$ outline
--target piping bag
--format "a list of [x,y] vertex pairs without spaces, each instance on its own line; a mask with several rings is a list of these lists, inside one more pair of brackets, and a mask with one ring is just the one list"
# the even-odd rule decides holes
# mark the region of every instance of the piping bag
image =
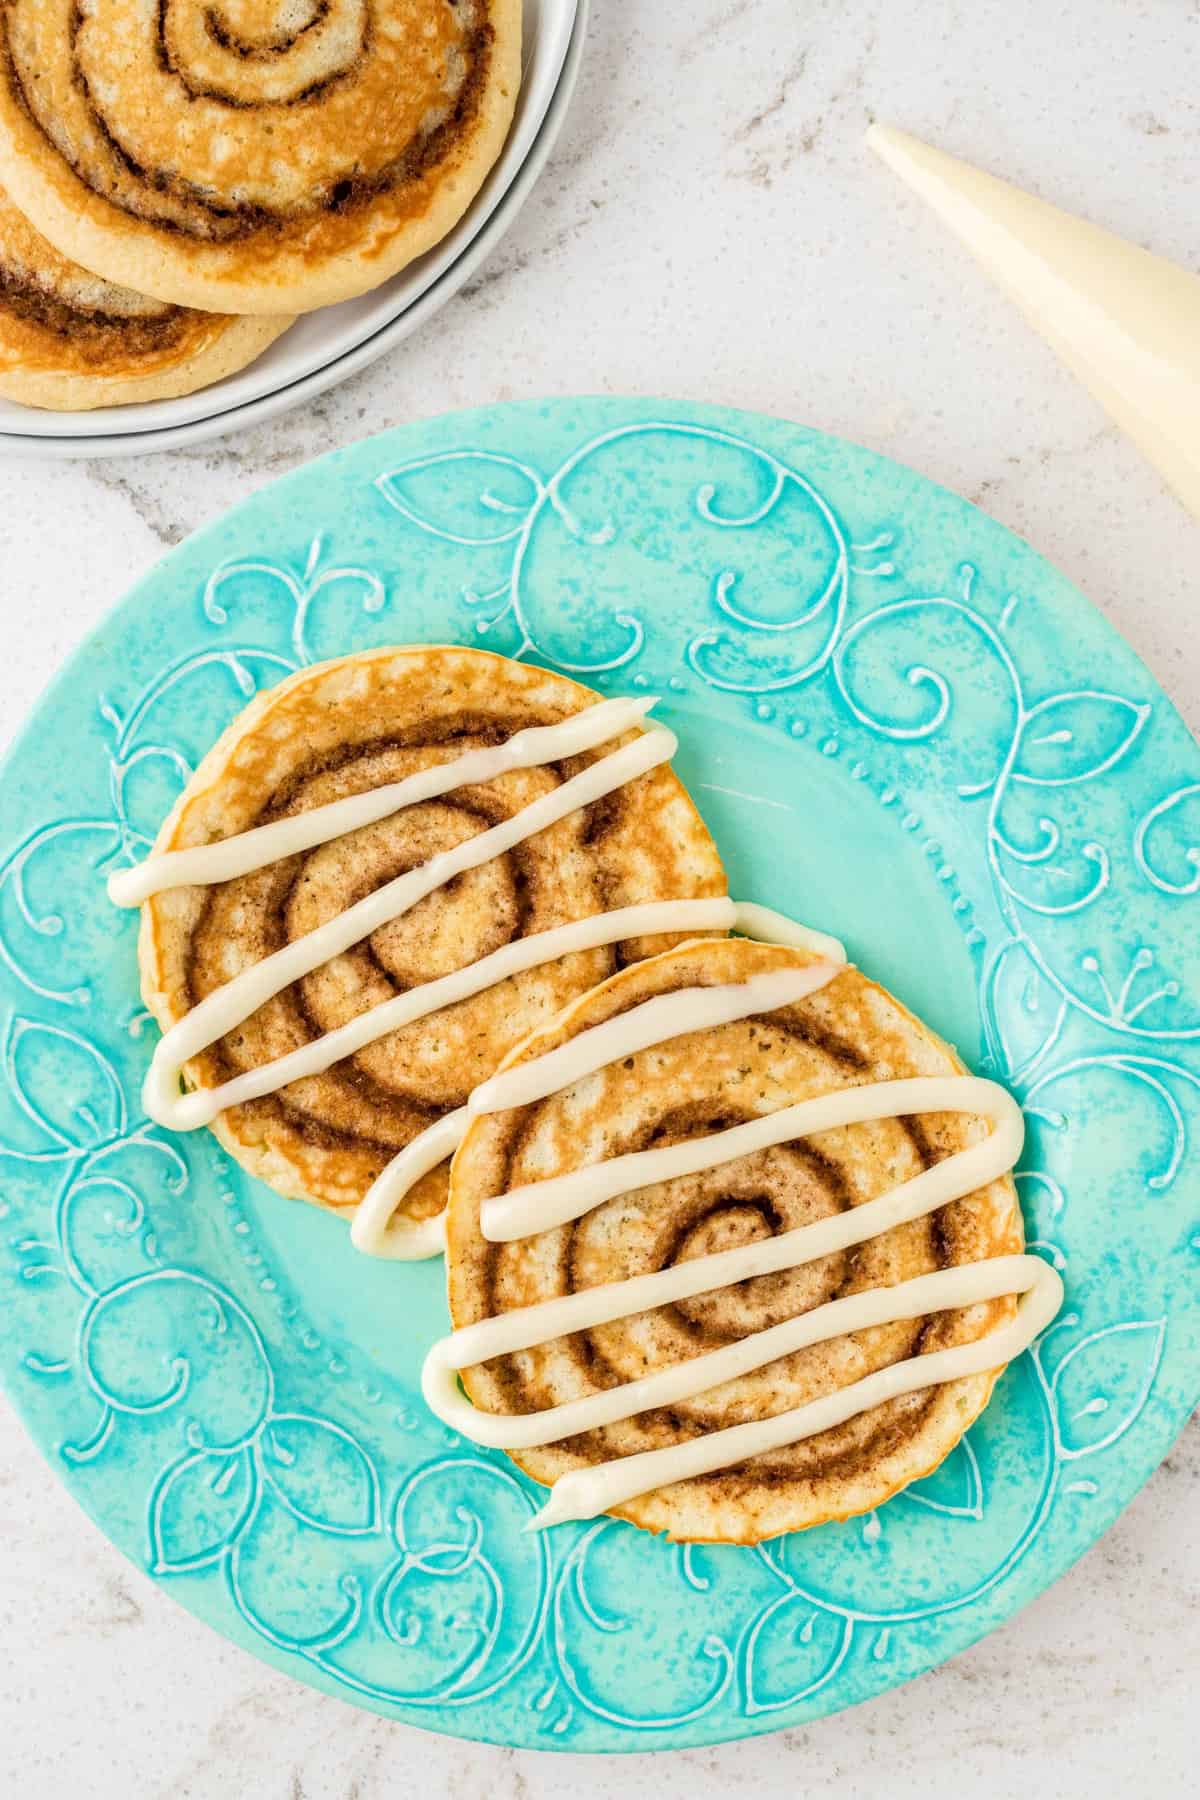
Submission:
[[1194,517],[1200,518],[1200,276],[951,156],[894,127],[876,124],[867,133],[867,143],[948,225],[1160,473]]

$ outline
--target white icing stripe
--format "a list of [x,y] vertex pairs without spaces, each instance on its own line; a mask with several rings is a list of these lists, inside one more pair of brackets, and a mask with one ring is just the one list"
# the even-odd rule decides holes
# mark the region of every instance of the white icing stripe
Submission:
[[706,1030],[775,1010],[806,997],[828,984],[846,966],[841,963],[820,963],[801,968],[788,968],[756,974],[744,982],[689,988],[651,998],[623,1014],[581,1032],[563,1046],[491,1077],[473,1091],[466,1107],[471,1116],[496,1112],[536,1102],[625,1057],[693,1032]]
[[393,1220],[393,1212],[415,1183],[456,1151],[469,1125],[467,1109],[463,1107],[443,1116],[404,1147],[376,1179],[357,1208],[351,1224],[351,1239],[356,1248],[371,1255],[400,1260],[421,1260],[441,1253],[445,1247],[445,1211],[423,1221]]
[[[993,1083],[965,1077],[931,1077],[850,1087],[795,1104],[720,1132],[661,1148],[623,1155],[561,1176],[521,1186],[482,1202],[481,1227],[484,1236],[497,1243],[511,1241],[577,1218],[617,1195],[677,1177],[702,1173],[745,1155],[804,1136],[841,1126],[932,1111],[979,1112],[998,1121],[991,1143],[1016,1146],[994,1174],[1011,1167],[1019,1154],[1024,1132],[1019,1108],[1007,1093]],[[985,1146],[975,1146],[925,1174],[942,1177],[928,1186],[945,1193],[941,1205],[958,1195],[949,1189],[954,1178],[941,1174]],[[993,1154],[977,1158],[981,1166],[989,1166]],[[910,1183],[894,1191],[904,1194]]]
[[209,1124],[225,1109],[274,1092],[293,1081],[318,1074],[390,1032],[475,995],[511,977],[571,954],[646,935],[732,929],[739,923],[739,909],[726,897],[649,903],[592,916],[517,940],[470,965],[401,993],[296,1050],[216,1086],[187,1093],[169,1092],[169,1074],[164,1071],[157,1121],[178,1131]]
[[[452,1368],[459,1369],[554,1338],[826,1257],[926,1215],[1006,1174],[1020,1156],[1024,1134],[1022,1114],[1014,1099],[999,1085],[975,1077],[934,1077],[861,1086],[805,1104],[816,1109],[827,1100],[854,1097],[857,1106],[849,1119],[843,1113],[836,1123],[847,1124],[926,1111],[963,1112],[992,1120],[989,1135],[871,1201],[787,1232],[724,1251],[688,1259],[669,1268],[511,1311],[455,1332],[437,1347]],[[815,1122],[800,1129],[792,1122],[780,1135],[780,1141],[830,1128],[830,1119],[812,1113]],[[697,1141],[697,1147],[727,1141],[732,1134],[726,1131]],[[779,1111],[759,1122],[767,1124],[786,1116]],[[709,1166],[717,1166],[728,1158],[719,1154]]]
[[930,1273],[898,1284],[846,1296],[712,1351],[627,1383],[531,1414],[499,1415],[480,1412],[459,1391],[454,1371],[464,1365],[453,1335],[434,1347],[423,1366],[422,1385],[427,1404],[448,1426],[489,1447],[508,1450],[538,1447],[575,1434],[615,1423],[651,1409],[685,1402],[723,1383],[747,1375],[780,1358],[828,1340],[879,1326],[1032,1290],[1048,1266],[1035,1257],[1012,1255]]
[[656,701],[654,697],[618,697],[595,704],[553,726],[525,728],[498,745],[467,752],[448,762],[422,770],[404,779],[264,825],[211,844],[151,855],[138,865],[112,873],[107,884],[109,897],[118,906],[133,907],[157,893],[176,886],[216,884],[241,876],[375,822],[395,812],[465,786],[489,781],[509,771],[543,765],[594,747],[640,723]]
[[[716,1431],[679,1444],[565,1474],[554,1486],[546,1503],[527,1528],[537,1529],[602,1512],[650,1490],[717,1470],[823,1432],[890,1400],[937,1385],[998,1370],[1024,1352],[1055,1316],[1063,1299],[1063,1283],[1056,1270],[1036,1256],[1003,1258],[1008,1292],[1026,1293],[1014,1320],[969,1344],[906,1359],[805,1405],[776,1416]],[[947,1281],[939,1302],[947,1309],[963,1303],[958,1296],[974,1297],[966,1280],[953,1286]],[[987,1262],[939,1273],[965,1277],[990,1266]]]
[[181,1065],[231,1031],[282,990],[413,907],[421,899],[456,876],[485,863],[670,759],[678,745],[673,733],[655,725],[630,744],[608,754],[500,824],[461,843],[381,887],[330,920],[247,969],[203,999],[164,1035],[157,1047],[143,1087],[143,1102],[148,1115],[157,1122],[169,1123],[169,1109],[177,1097]]
[[754,902],[738,902],[735,929],[744,935],[759,941],[813,952],[828,961],[844,963],[847,959],[845,947],[837,938],[798,923],[773,909]]

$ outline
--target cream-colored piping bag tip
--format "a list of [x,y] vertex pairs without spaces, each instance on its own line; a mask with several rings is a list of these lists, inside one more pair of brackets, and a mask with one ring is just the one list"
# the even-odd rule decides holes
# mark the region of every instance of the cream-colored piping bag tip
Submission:
[[1115,421],[1130,436],[1194,515],[1200,518],[1200,276],[890,126],[874,124],[867,134],[867,143],[959,237]]

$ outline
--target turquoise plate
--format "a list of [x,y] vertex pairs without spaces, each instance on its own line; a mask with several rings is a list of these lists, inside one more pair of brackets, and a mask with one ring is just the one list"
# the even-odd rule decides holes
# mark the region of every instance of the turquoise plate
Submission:
[[[509,1745],[624,1750],[693,1745],[789,1726],[880,1692],[962,1649],[1047,1586],[1108,1526],[1166,1452],[1200,1390],[1200,1205],[1189,1148],[1200,1104],[1200,753],[1150,675],[1087,602],[1026,546],[952,495],[869,453],[777,420],[673,403],[605,399],[498,408],[416,425],[332,455],[284,479],[171,553],[76,654],[31,719],[0,780],[0,980],[5,1078],[0,1114],[5,1289],[0,1354],[11,1395],[52,1465],[112,1540],[191,1610],[255,1654],[320,1689],[411,1723]],[[106,904],[104,870],[141,855],[191,767],[248,696],[303,663],[369,645],[452,639],[539,660],[611,690],[653,689],[682,741],[678,764],[729,863],[733,890],[840,933],[853,956],[1024,1101],[1031,1138],[1020,1186],[1031,1240],[1065,1272],[1068,1305],[943,1467],[871,1516],[749,1549],[677,1549],[609,1519],[525,1536],[538,1491],[506,1461],[448,1435],[418,1397],[421,1354],[446,1324],[441,1267],[369,1263],[334,1218],[281,1200],[234,1168],[205,1132],[173,1139],[140,1115],[138,1087],[152,1044],[136,991],[133,919]]]

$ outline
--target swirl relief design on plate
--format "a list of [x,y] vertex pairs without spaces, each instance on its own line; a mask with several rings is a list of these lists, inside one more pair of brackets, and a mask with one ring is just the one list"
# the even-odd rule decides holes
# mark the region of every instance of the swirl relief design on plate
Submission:
[[[91,746],[104,766],[103,796],[86,810],[25,817],[0,854],[0,981],[5,1007],[0,1169],[22,1335],[20,1375],[43,1397],[60,1463],[83,1494],[120,1482],[146,1566],[206,1614],[348,1698],[474,1735],[590,1747],[699,1741],[774,1727],[862,1697],[934,1660],[955,1617],[996,1618],[1022,1563],[1083,1541],[1121,1466],[1119,1448],[1152,1408],[1172,1324],[1164,1303],[1139,1309],[1131,1279],[1071,1285],[1074,1270],[1098,1267],[1090,1145],[1100,1143],[1108,1178],[1163,1202],[1181,1180],[1197,1111],[1199,1021],[1179,918],[1200,887],[1200,781],[1146,769],[1161,700],[1151,685],[1052,680],[1035,598],[994,590],[982,555],[937,592],[904,573],[920,546],[920,517],[848,518],[823,477],[820,441],[758,441],[713,416],[616,420],[541,462],[517,429],[462,448],[450,419],[416,455],[366,445],[267,541],[251,528],[192,568],[191,608],[148,678],[89,690]],[[136,1092],[147,1049],[101,878],[109,865],[141,856],[200,754],[252,693],[305,663],[372,641],[465,637],[593,681],[701,695],[711,716],[842,768],[925,852],[974,962],[984,1066],[1019,1092],[1032,1128],[1020,1185],[1033,1245],[1066,1273],[1069,1305],[949,1460],[878,1513],[751,1550],[669,1547],[610,1519],[537,1537],[522,1532],[538,1492],[502,1458],[448,1441],[408,1383],[372,1371],[353,1346],[324,1345],[244,1215],[242,1179],[205,1140],[173,1140],[140,1117]],[[333,521],[344,501],[369,515],[362,538]]]
[[[508,656],[534,655],[587,680],[626,669],[647,645],[647,622],[629,603],[642,585],[633,571],[662,558],[662,545],[635,543],[623,506],[639,506],[640,477],[627,466],[631,450],[648,455],[647,480],[665,490],[653,504],[677,506],[683,528],[670,574],[692,592],[709,590],[717,615],[754,630],[777,634],[778,654],[793,663],[786,677],[766,677],[753,692],[798,685],[826,667],[841,634],[852,567],[865,574],[891,574],[893,565],[878,557],[891,541],[885,532],[864,545],[849,544],[837,516],[805,475],[770,452],[734,434],[700,425],[650,422],[619,427],[583,444],[545,478],[528,462],[490,451],[458,449],[412,458],[377,475],[374,485],[392,508],[418,530],[480,554],[486,577],[461,590],[478,640]],[[730,691],[753,691],[713,666],[727,639],[719,625],[697,631],[687,642],[686,660],[706,681]],[[804,530],[788,537],[789,567],[781,570],[777,545],[753,569],[732,562],[731,538],[757,564],[755,527],[785,516]],[[680,443],[708,457],[715,467],[694,484],[674,466]],[[753,614],[756,593],[766,590],[777,616]],[[564,552],[579,564],[578,576],[562,575]]]

